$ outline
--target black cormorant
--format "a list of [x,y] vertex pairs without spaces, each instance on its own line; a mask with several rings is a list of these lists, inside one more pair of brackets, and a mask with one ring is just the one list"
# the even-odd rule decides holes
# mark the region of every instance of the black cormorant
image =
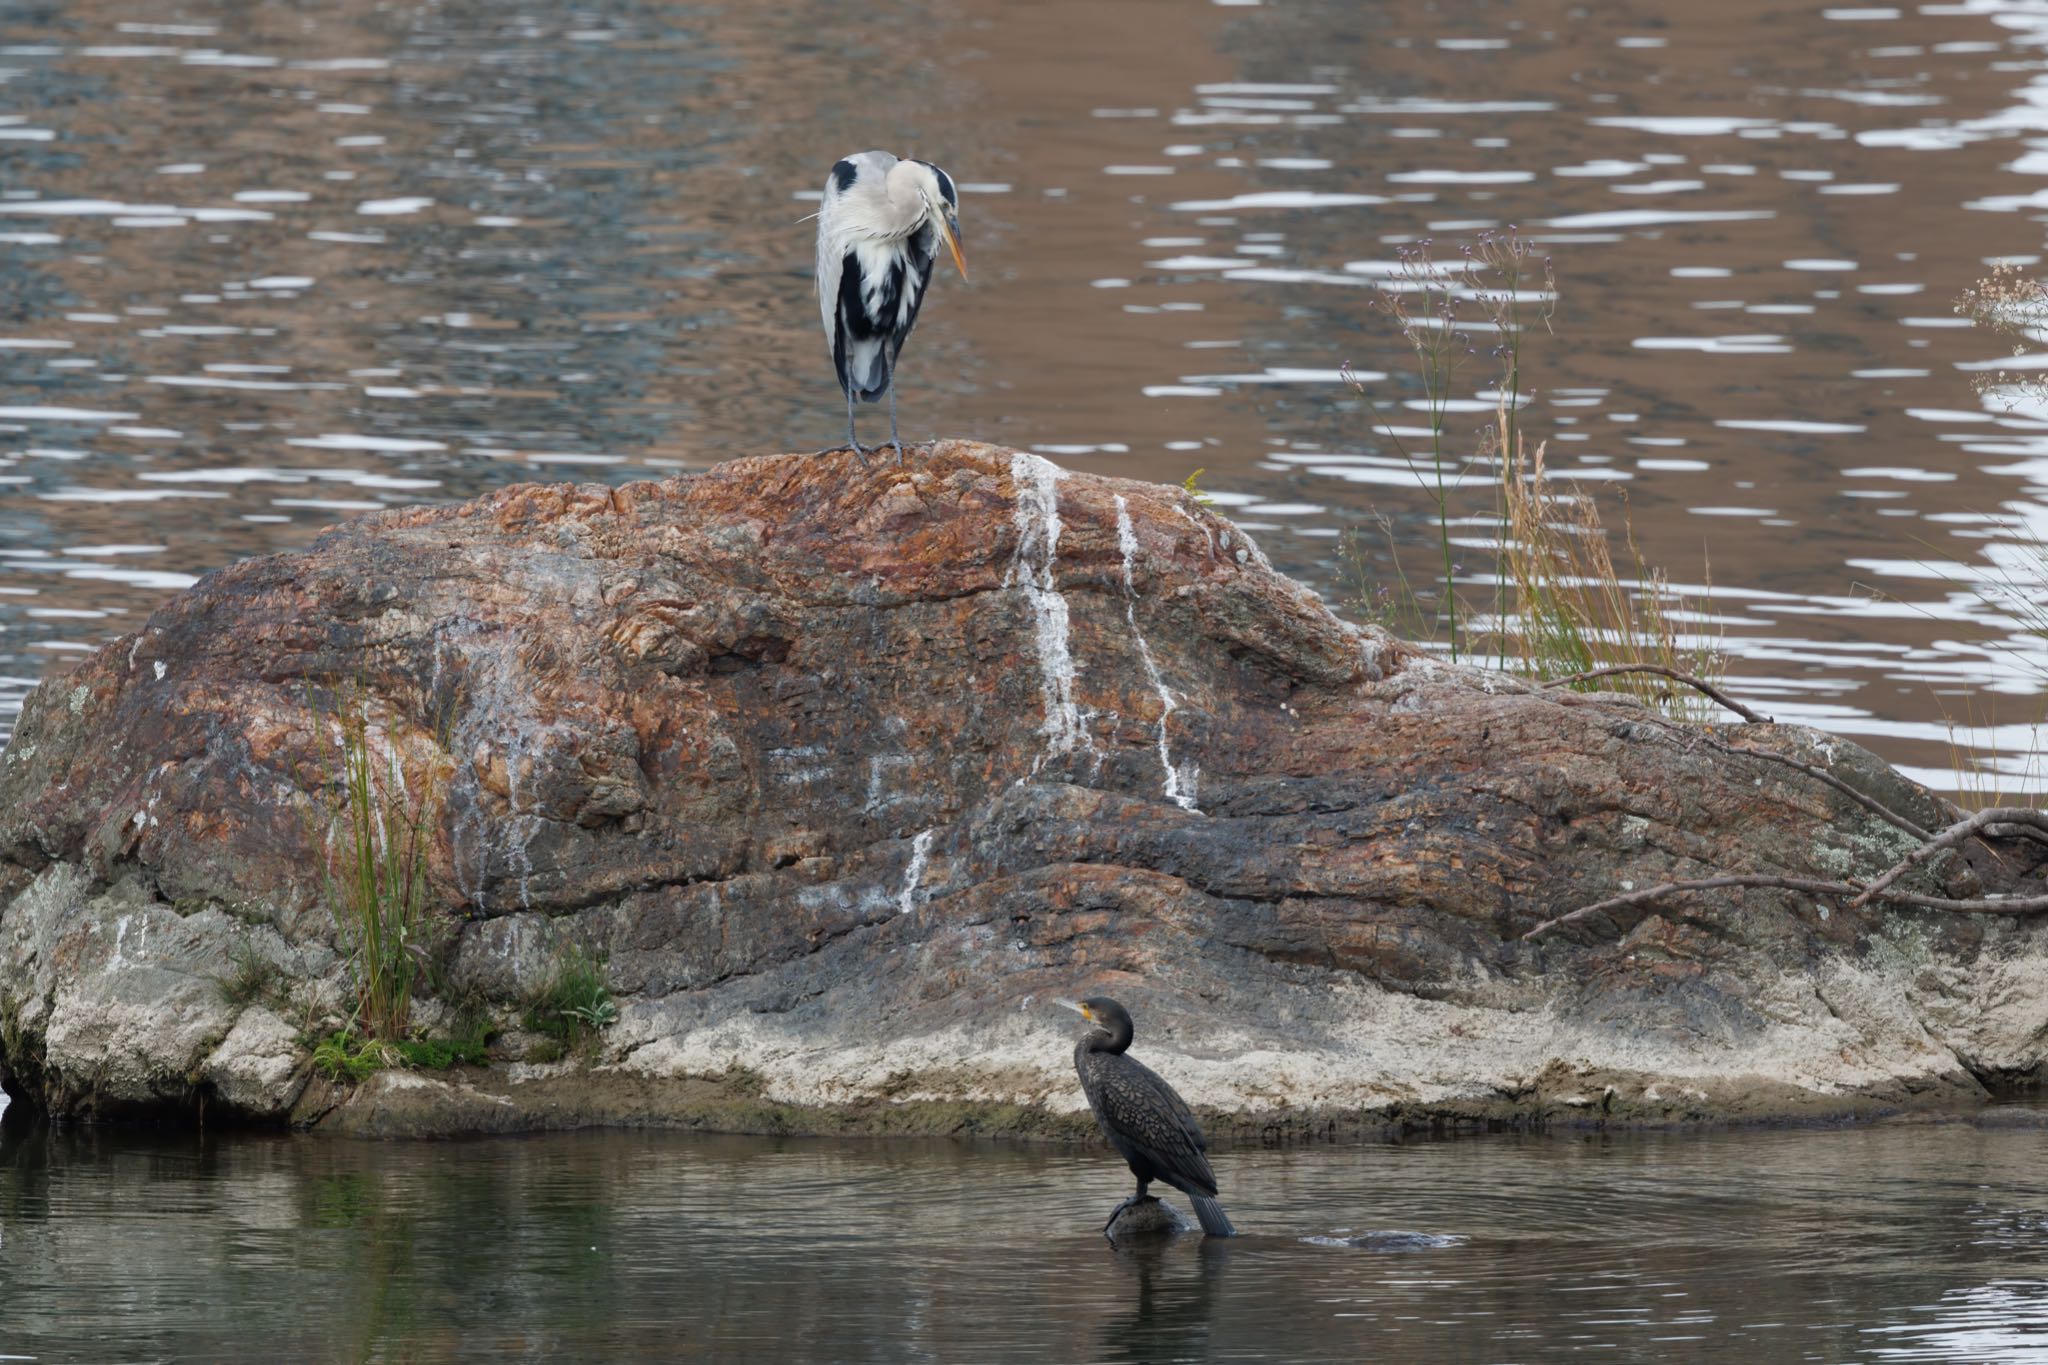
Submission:
[[1185,1102],[1166,1081],[1126,1052],[1133,1038],[1133,1023],[1127,1010],[1112,999],[1093,997],[1076,1002],[1061,1001],[1097,1026],[1075,1046],[1075,1065],[1092,1111],[1106,1137],[1127,1162],[1137,1181],[1136,1193],[1119,1204],[1104,1227],[1105,1236],[1123,1210],[1148,1199],[1147,1185],[1157,1179],[1188,1195],[1205,1234],[1230,1237],[1236,1233],[1216,1198],[1217,1184],[1205,1153],[1207,1143]]

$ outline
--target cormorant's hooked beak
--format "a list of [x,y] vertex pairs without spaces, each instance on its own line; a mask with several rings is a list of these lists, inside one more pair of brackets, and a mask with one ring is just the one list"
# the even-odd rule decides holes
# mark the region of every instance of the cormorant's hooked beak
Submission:
[[1080,1014],[1090,1022],[1096,1022],[1093,1013],[1086,1005],[1079,1002],[1067,1000],[1058,1000],[1057,1003]]
[[931,216],[935,226],[964,280],[968,278],[968,271],[958,239],[957,215],[947,205]]

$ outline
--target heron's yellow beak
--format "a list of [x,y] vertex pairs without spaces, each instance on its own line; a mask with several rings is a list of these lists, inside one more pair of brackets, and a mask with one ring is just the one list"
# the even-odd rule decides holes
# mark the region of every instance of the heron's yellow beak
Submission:
[[939,234],[950,253],[963,279],[969,278],[968,271],[958,239],[957,230],[957,222],[950,213],[942,213],[934,215],[934,223]]
[[1078,1013],[1091,1022],[1095,1021],[1091,1010],[1084,1004],[1078,1002],[1060,999],[1057,1003]]

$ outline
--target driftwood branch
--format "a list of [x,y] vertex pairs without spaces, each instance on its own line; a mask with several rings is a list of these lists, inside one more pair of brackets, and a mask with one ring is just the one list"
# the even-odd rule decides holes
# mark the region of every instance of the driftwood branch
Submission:
[[[2016,914],[2048,912],[2048,894],[2007,897],[1950,898],[1891,889],[1902,876],[1940,853],[1997,826],[2048,833],[2048,811],[2003,806],[1979,811],[1924,839],[1924,844],[1864,887],[1840,880],[1819,880],[1760,874],[1737,874],[1668,882],[1605,899],[1542,922],[1520,936],[1526,942],[1558,926],[1598,914],[1654,902],[1676,894],[1719,889],[1750,888],[1789,890],[1815,896],[1847,900],[1852,910],[1876,901],[1948,912]],[[1762,751],[1723,745],[1733,752],[1779,759],[1823,777],[1830,776],[1801,763]],[[1901,818],[1870,801],[1886,817],[1908,829]]]
[[1799,891],[1818,896],[1850,897],[1856,894],[1857,888],[1844,882],[1802,879],[1765,875],[1728,875],[1669,882],[1631,892],[1594,903],[1542,922],[1521,936],[1524,941],[1535,938],[1555,927],[1600,913],[1652,902],[1676,893],[1729,888],[1761,888]]
[[1618,674],[1649,674],[1662,676],[1692,688],[1751,723],[1772,724],[1771,719],[1734,700],[1721,690],[1699,678],[1665,666],[1649,664],[1622,664],[1591,670],[1548,681],[1542,687],[1549,689]]
[[1966,899],[1953,899],[1906,892],[1886,892],[1882,898],[1887,902],[1937,910],[1962,913],[1998,913],[2021,914],[2048,911],[2048,895],[2025,897],[1985,897]]
[[1894,865],[1861,891],[1851,904],[1851,908],[1859,908],[1883,893],[1904,875],[1942,851],[1953,847],[1992,825],[2013,824],[2048,829],[2048,813],[2019,807],[1995,807],[1981,810],[1950,826]]

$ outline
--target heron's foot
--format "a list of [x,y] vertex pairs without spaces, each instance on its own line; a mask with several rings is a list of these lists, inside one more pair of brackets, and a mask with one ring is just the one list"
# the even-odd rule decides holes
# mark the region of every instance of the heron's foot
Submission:
[[904,448],[900,440],[892,437],[892,443],[894,446],[897,456],[899,468],[903,466],[905,462],[905,457]]
[[865,447],[856,441],[850,441],[835,446],[816,451],[814,455],[821,456],[836,454],[849,450],[856,454],[864,468],[871,467],[867,458],[876,448]]

